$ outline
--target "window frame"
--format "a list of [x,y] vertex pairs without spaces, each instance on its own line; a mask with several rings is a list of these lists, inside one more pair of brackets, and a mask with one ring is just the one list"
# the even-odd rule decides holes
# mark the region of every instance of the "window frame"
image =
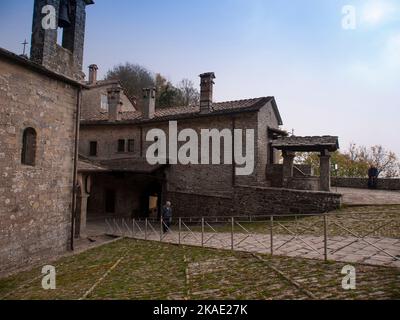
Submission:
[[118,139],[117,146],[117,152],[120,153],[125,153],[126,151],[126,140],[124,139]]
[[[21,159],[21,164],[26,166],[30,166],[32,167],[36,166],[37,146],[37,132],[34,128],[30,127],[28,127],[23,130],[22,138]],[[31,141],[27,141],[30,137]],[[27,135],[30,134],[30,136]],[[31,142],[31,144],[28,143]]]
[[[96,141],[89,141],[89,156],[92,157],[97,157],[98,155],[98,142]],[[92,146],[95,146],[95,152],[92,152],[93,150]]]
[[135,151],[135,139],[128,139],[127,146],[127,152],[130,153],[134,153]]

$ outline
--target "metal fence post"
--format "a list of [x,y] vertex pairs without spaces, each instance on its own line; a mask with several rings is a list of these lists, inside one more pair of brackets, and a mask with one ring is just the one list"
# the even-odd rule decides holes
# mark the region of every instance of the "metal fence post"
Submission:
[[182,222],[182,218],[179,218],[179,225],[178,229],[179,227],[178,236],[178,244],[181,245],[181,232]]
[[235,219],[236,218],[232,217],[231,226],[231,250],[234,251],[234,233]]
[[201,246],[204,247],[204,233],[205,225],[205,221],[204,217],[202,217],[201,222],[201,227],[202,231],[201,236]]
[[160,227],[160,242],[164,241],[163,240],[163,236],[164,222],[164,221],[162,217],[161,216],[160,222],[161,220]]
[[135,238],[135,228],[136,226],[135,219],[133,219],[132,228],[132,237]]
[[326,263],[328,260],[328,234],[327,236],[328,230],[328,219],[327,214],[324,214],[324,259]]
[[274,254],[274,239],[273,234],[274,220],[274,216],[271,216],[270,219],[270,242],[271,252],[271,256],[275,255]]
[[145,222],[145,240],[147,240],[148,226],[148,220],[146,217]]

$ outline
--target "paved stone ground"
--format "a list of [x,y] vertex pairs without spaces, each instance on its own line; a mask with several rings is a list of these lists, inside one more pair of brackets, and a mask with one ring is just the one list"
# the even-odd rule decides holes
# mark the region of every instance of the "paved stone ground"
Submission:
[[333,188],[332,191],[339,193],[343,195],[343,200],[344,204],[349,205],[391,205],[400,204],[400,191],[373,190],[364,189],[342,188]]
[[[363,242],[354,237],[328,237],[328,259],[335,261],[395,267],[400,268],[400,239],[382,238],[365,238]],[[324,260],[324,238],[316,236],[302,236],[298,238],[287,235],[275,235],[273,241],[274,255],[283,256]],[[231,249],[232,245],[231,237],[231,233],[205,233],[202,240],[202,234],[198,232],[182,232],[180,243],[185,245],[200,246],[204,243],[204,247],[219,249]],[[271,241],[269,235],[255,234],[245,234],[235,233],[234,238],[234,250],[255,253],[267,254],[271,253]],[[162,241],[168,243],[179,244],[179,234],[175,232],[171,232],[163,237]],[[147,235],[147,240],[154,241],[160,241],[160,234],[153,231]],[[144,234],[136,234],[135,239],[144,239]],[[130,234],[125,234],[128,238]]]

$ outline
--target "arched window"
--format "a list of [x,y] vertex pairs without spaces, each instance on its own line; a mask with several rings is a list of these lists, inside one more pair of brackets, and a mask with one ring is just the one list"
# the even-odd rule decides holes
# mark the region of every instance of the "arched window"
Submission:
[[28,128],[26,129],[25,129],[23,134],[22,151],[21,160],[22,164],[31,166],[35,166],[36,154],[36,142],[37,136],[36,131],[32,128]]

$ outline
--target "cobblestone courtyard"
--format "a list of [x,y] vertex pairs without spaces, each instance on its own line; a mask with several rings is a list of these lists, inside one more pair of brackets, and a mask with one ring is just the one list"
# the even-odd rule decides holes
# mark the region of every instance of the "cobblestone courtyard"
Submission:
[[9,278],[0,280],[0,299],[131,299],[135,300],[148,299],[154,300],[159,299],[258,299],[267,300],[292,299],[400,299],[400,269],[354,264],[357,274],[356,290],[347,291],[342,288],[342,281],[344,276],[341,272],[346,263],[335,262],[325,263],[318,260],[284,257],[271,257],[267,255],[257,255],[221,250],[205,249],[197,247],[177,246],[163,243],[125,239],[72,256],[61,259],[54,263],[57,273],[57,290],[43,290],[41,286],[41,265],[28,272],[24,272]]
[[161,236],[160,232],[161,226],[159,221],[148,221],[146,227],[146,222],[142,221],[111,219],[107,221],[107,226],[102,226],[110,234],[138,239],[219,249],[302,258],[339,261],[344,262],[396,267],[400,268],[400,206],[370,207],[349,208],[342,210],[339,214],[333,213],[326,215],[326,222],[323,216],[291,217],[275,217],[273,223],[267,218],[262,221],[251,221],[235,217],[233,224],[229,219],[221,219],[205,218],[203,222],[193,220],[183,219],[179,222],[175,219],[170,232]]

